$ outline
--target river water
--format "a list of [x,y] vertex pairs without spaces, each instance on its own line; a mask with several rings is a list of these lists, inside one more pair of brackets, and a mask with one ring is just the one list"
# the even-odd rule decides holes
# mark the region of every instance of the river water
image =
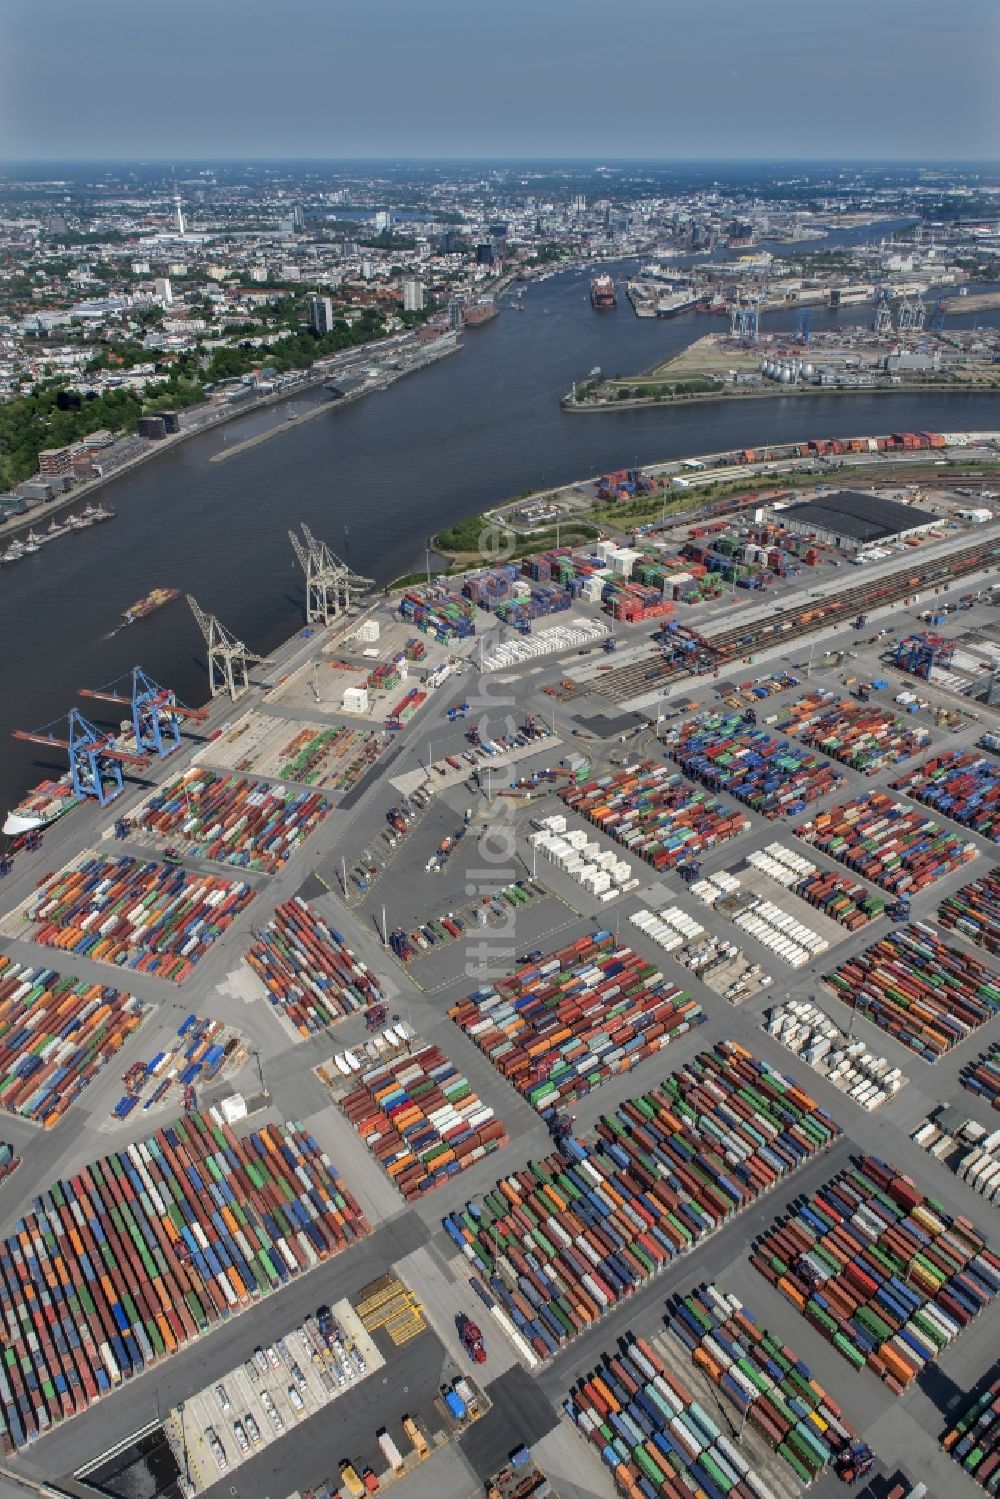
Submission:
[[[622,295],[616,312],[596,313],[589,307],[589,273],[572,271],[527,289],[522,313],[511,310],[465,336],[462,351],[372,397],[324,414],[220,464],[207,461],[220,449],[276,425],[321,399],[315,391],[194,438],[109,485],[102,495],[117,510],[117,520],[58,541],[0,573],[0,704],[0,813],[40,776],[65,769],[63,755],[9,739],[9,731],[57,721],[74,703],[101,722],[118,716],[76,696],[78,688],[102,686],[138,664],[189,703],[204,702],[208,685],[201,636],[183,598],[109,639],[123,609],[157,584],[189,591],[252,647],[265,654],[302,622],[302,576],[285,533],[303,519],[356,569],[384,582],[423,563],[425,537],[447,523],[525,491],[636,463],[786,440],[917,428],[955,430],[995,427],[1000,403],[989,396],[788,397],[587,415],[563,413],[558,400],[597,364],[608,374],[639,372],[722,322],[692,313],[669,321],[637,320]],[[870,318],[869,308],[815,314],[814,328]],[[780,316],[767,314],[766,327],[782,327]]]

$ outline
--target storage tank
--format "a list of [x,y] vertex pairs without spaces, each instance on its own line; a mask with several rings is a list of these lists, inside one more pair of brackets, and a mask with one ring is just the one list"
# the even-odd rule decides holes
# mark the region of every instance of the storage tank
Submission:
[[781,383],[791,383],[792,379],[792,373],[790,367],[786,365],[781,366],[780,379]]
[[811,379],[814,375],[814,367],[811,362],[805,362],[802,367],[802,374],[804,378]]

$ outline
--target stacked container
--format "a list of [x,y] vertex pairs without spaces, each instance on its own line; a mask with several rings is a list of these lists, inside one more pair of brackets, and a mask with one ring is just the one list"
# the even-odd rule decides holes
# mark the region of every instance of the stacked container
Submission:
[[783,726],[786,731],[801,736],[805,742],[837,760],[863,772],[870,773],[901,762],[927,745],[930,739],[929,730],[911,725],[884,708],[856,702],[850,699],[835,700],[828,693],[813,693],[789,708],[789,719]]
[[548,1357],[681,1254],[695,1246],[777,1182],[833,1142],[841,1130],[805,1091],[734,1042],[722,1042],[667,1078],[662,1085],[602,1116],[592,1137],[569,1140],[545,1160],[500,1180],[481,1206],[474,1204],[445,1218],[446,1229],[540,1359]]
[[945,944],[928,925],[917,923],[892,932],[824,978],[839,998],[929,1062],[934,1062],[984,1024],[1000,1009],[1000,978],[970,954]]
[[801,812],[808,803],[831,792],[842,783],[843,777],[830,765],[796,746],[747,725],[739,715],[708,714],[685,722],[666,736],[664,743],[668,754],[681,766],[685,773],[714,790],[724,790],[768,818]]
[[351,950],[340,933],[331,928],[321,916],[299,896],[279,906],[246,955],[246,961],[266,986],[272,1003],[305,1038],[366,1006],[384,1003],[385,996],[377,977]]
[[35,1199],[32,1211],[0,1245],[0,1319],[4,1348],[0,1371],[0,1449],[11,1451],[194,1339],[202,1332],[363,1237],[370,1228],[314,1138],[298,1125],[269,1126],[240,1140],[225,1126],[193,1114],[61,1181]]
[[963,887],[956,893],[947,897],[938,908],[937,919],[944,928],[956,931],[992,954],[1000,954],[1000,868],[995,868],[987,874]]
[[250,884],[216,876],[203,875],[125,856],[118,858],[90,856],[43,880],[26,908],[35,926],[31,937],[40,943],[108,963],[134,968],[180,983],[251,901],[254,891]]
[[358,1088],[340,1101],[341,1108],[383,1169],[408,1201],[421,1196],[507,1143],[508,1139],[502,1120],[480,1098],[439,1048],[429,1044],[396,1061],[361,1074]]
[[995,1110],[1000,1110],[1000,1042],[995,1042],[978,1060],[967,1065],[961,1073],[961,1083],[970,1091],[980,1096]]
[[993,761],[968,751],[948,750],[937,755],[892,783],[895,789],[899,789],[960,824],[995,842],[1000,842],[1000,767]]
[[893,893],[914,892],[976,858],[976,846],[948,832],[921,813],[906,808],[881,791],[873,791],[846,803],[837,805],[794,830],[800,838],[847,865],[868,880]]
[[785,1295],[856,1370],[867,1367],[898,1394],[989,1304],[1000,1288],[1000,1260],[988,1249],[982,1236],[967,1219],[948,1216],[890,1164],[867,1156],[804,1201],[759,1240],[750,1261]]
[[467,600],[436,584],[420,589],[411,589],[404,593],[399,605],[402,618],[411,622],[424,633],[433,634],[438,643],[449,644],[475,636],[474,606]]
[[138,1000],[115,989],[62,975],[51,969],[25,966],[0,953],[0,1108],[52,1128],[143,1020],[145,1010]]
[[803,1483],[809,1484],[821,1474],[825,1466],[856,1439],[856,1431],[845,1422],[841,1410],[798,1357],[777,1335],[765,1329],[735,1296],[723,1294],[715,1285],[707,1285],[687,1297],[676,1297],[668,1310],[668,1326],[690,1351],[694,1363],[707,1375],[772,1449],[780,1455]]
[[564,1412],[601,1455],[624,1499],[694,1499],[695,1495],[713,1499],[731,1495],[733,1499],[773,1499],[768,1489],[716,1422],[645,1340],[627,1332],[614,1354],[605,1354],[598,1368],[578,1382],[563,1405]]
[[995,1493],[1000,1483],[1000,1380],[996,1380],[975,1400],[942,1439],[942,1445],[973,1479],[991,1493]]
[[4,1141],[0,1143],[0,1183],[6,1180],[17,1168],[21,1162],[10,1143]]
[[217,775],[207,769],[195,768],[168,783],[141,807],[134,820],[163,838],[184,840],[192,856],[272,873],[283,867],[305,838],[322,822],[330,808],[325,798],[316,792],[295,792],[233,775]]
[[679,774],[671,774],[669,767],[646,761],[635,767],[604,774],[579,786],[565,786],[560,792],[561,799],[600,829],[659,870],[670,868],[722,842],[750,830],[750,820],[700,791]]
[[610,931],[583,938],[454,1005],[448,1013],[512,1085],[542,1114],[575,1101],[616,1073],[627,1071],[704,1020],[701,1005],[665,979],[662,973],[627,947],[619,947]]
[[885,899],[872,894],[863,885],[846,880],[835,873],[822,870],[794,850],[777,843],[771,843],[764,849],[751,852],[748,856],[748,864],[760,870],[831,919],[854,931],[885,913]]
[[416,688],[411,688],[388,710],[386,718],[386,728],[400,728],[411,719],[426,700],[427,693]]

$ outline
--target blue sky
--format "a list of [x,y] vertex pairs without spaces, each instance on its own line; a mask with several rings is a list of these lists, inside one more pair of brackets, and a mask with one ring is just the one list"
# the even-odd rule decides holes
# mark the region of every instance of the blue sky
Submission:
[[804,158],[1000,159],[1000,0],[496,0],[163,0],[4,0],[0,12],[0,155],[7,159],[251,157],[554,157],[675,159]]

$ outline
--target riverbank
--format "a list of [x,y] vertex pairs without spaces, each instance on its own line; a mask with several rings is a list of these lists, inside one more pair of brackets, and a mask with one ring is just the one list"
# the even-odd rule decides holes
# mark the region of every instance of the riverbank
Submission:
[[[321,415],[348,405],[370,394],[387,389],[399,380],[459,351],[461,347],[457,334],[444,334],[438,344],[425,346],[422,358],[405,368],[383,370],[377,379],[366,381],[357,388],[312,409],[290,418],[270,429],[246,439],[215,454],[208,461],[212,463],[222,463]],[[329,374],[324,379],[329,384]]]
[[780,398],[853,397],[878,395],[897,396],[962,394],[967,395],[987,395],[1000,390],[1000,379],[989,385],[974,385],[967,382],[953,381],[934,384],[904,383],[882,386],[827,386],[801,385],[748,387],[734,387],[717,391],[682,392],[675,395],[659,394],[655,396],[590,403],[574,401],[570,394],[562,398],[561,409],[571,413],[615,412],[681,405],[745,401]]

